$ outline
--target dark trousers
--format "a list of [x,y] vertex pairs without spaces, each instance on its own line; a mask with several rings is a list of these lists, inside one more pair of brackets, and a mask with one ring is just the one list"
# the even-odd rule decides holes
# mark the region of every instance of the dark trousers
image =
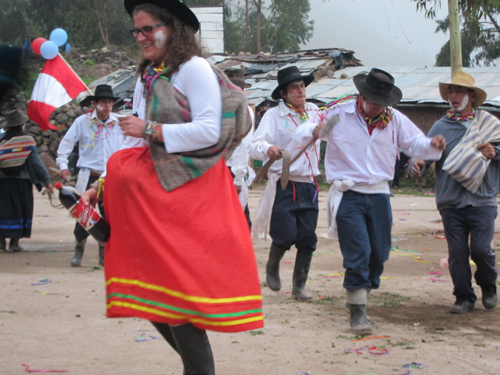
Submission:
[[289,181],[285,190],[282,190],[279,179],[276,188],[276,195],[273,206],[270,227],[270,235],[273,241],[273,245],[283,250],[289,250],[294,244],[299,252],[313,253],[316,249],[317,237],[315,232],[317,224],[319,209],[317,192],[314,184],[308,183]]
[[[89,233],[77,222],[74,229],[74,235],[77,242],[79,242],[89,237]],[[91,184],[95,182],[99,178],[98,176],[90,175],[86,190],[89,189]],[[97,205],[98,205],[100,213],[103,218],[105,218],[104,205],[103,201],[101,200],[100,200]]]
[[377,289],[380,284],[380,278],[384,269],[384,262],[388,259],[391,245],[392,214],[389,195],[383,194],[363,194],[352,191],[345,191],[343,195],[336,217],[340,248],[343,256],[343,265],[345,269],[344,288],[350,291],[361,289]]
[[449,261],[449,268],[454,287],[454,296],[466,298],[473,302],[477,299],[472,286],[472,274],[469,261],[469,257],[473,260],[477,267],[474,277],[478,286],[488,286],[495,282],[498,273],[495,267],[495,254],[492,250],[491,243],[494,233],[494,224],[497,213],[497,207],[491,206],[477,207],[468,206],[459,209],[449,208],[440,210],[448,245]]

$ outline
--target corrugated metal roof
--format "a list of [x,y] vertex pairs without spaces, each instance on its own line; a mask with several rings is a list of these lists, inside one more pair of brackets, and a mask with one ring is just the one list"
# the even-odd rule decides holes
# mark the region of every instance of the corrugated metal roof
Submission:
[[[207,60],[222,69],[239,68],[244,70],[246,82],[252,85],[246,92],[251,103],[258,105],[267,100],[271,100],[271,94],[277,85],[277,74],[278,70],[295,64],[303,74],[313,74],[318,78],[307,87],[307,99],[323,102],[328,102],[338,97],[357,93],[352,78],[359,73],[370,71],[371,67],[364,66],[353,56],[354,52],[341,49],[321,49],[271,55],[266,54],[250,55],[231,55],[227,56],[213,55]],[[403,92],[402,104],[446,104],[439,94],[438,86],[439,82],[449,82],[451,78],[450,68],[426,67],[404,67],[383,66],[378,68],[383,69],[395,77],[396,84]],[[463,68],[476,79],[476,85],[486,91],[489,99],[484,104],[500,108],[500,67]],[[119,97],[126,99],[132,96],[135,79],[135,68],[117,71],[92,83],[90,87],[105,83],[120,91]]]

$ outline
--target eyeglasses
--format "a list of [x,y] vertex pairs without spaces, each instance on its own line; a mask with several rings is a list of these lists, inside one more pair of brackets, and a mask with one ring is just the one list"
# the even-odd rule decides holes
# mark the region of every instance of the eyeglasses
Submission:
[[158,23],[158,24],[150,26],[145,26],[141,28],[136,28],[130,29],[130,31],[131,35],[135,38],[137,38],[138,34],[141,33],[142,33],[143,36],[146,37],[151,34],[152,34],[153,30],[159,27],[164,26],[165,26],[165,23]]

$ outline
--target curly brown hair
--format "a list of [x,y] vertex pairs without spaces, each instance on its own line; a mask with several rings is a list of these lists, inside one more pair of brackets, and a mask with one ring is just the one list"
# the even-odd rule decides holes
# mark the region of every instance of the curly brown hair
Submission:
[[[164,23],[169,30],[169,35],[166,44],[164,48],[169,51],[173,51],[168,54],[168,61],[165,62],[169,69],[170,76],[179,70],[180,65],[191,59],[194,56],[198,56],[203,57],[202,49],[198,43],[195,36],[195,32],[192,28],[165,9],[149,3],[137,5],[132,12],[134,16],[139,12],[144,12],[148,14],[152,17]],[[137,70],[142,80],[145,69],[153,62],[144,58],[138,66]]]

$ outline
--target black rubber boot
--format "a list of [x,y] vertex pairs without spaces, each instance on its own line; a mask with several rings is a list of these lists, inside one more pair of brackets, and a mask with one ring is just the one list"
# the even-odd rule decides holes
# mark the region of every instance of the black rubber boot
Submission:
[[270,249],[268,261],[266,265],[266,282],[269,288],[274,291],[279,291],[281,288],[281,282],[279,274],[280,262],[284,255],[286,251],[278,248],[273,243]]
[[10,241],[9,245],[9,249],[15,252],[19,251],[23,251],[23,247],[22,249],[19,245],[19,238],[11,238]]
[[293,277],[293,281],[292,298],[302,302],[312,301],[312,297],[307,294],[305,287],[312,258],[312,253],[307,252],[302,252],[298,250],[297,252],[294,269]]
[[497,288],[495,283],[491,284],[491,285],[484,287],[481,286],[482,294],[482,300],[483,306],[487,309],[491,309],[497,306],[498,301]]
[[71,266],[74,267],[80,267],[82,259],[84,252],[85,245],[87,241],[87,239],[83,239],[83,240],[77,242],[75,248],[75,252],[73,257],[70,262]]
[[104,267],[104,252],[105,248],[104,243],[99,243],[99,265],[103,267]]
[[215,366],[211,347],[205,330],[199,329],[190,323],[178,326],[170,327],[177,349],[177,350],[181,357],[185,368],[184,375],[215,375]]
[[353,333],[360,335],[369,335],[373,333],[373,331],[368,319],[366,312],[366,305],[359,305],[349,304],[350,316],[350,322],[351,328]]

